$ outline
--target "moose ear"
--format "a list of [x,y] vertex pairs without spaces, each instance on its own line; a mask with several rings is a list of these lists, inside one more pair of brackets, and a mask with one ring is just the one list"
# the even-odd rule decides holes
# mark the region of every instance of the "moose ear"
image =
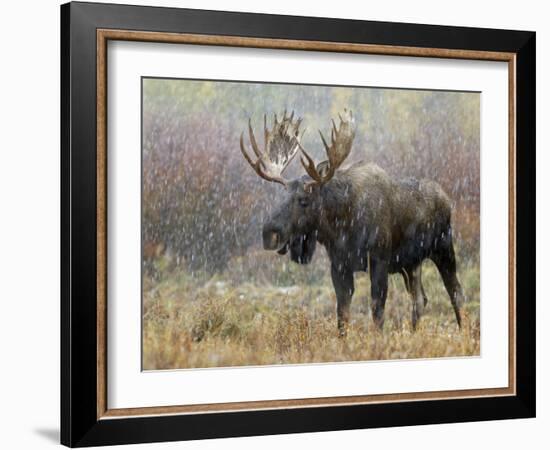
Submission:
[[311,262],[316,246],[316,235],[312,232],[313,233],[303,234],[299,235],[293,238],[290,243],[290,254],[291,260],[299,264],[307,264]]
[[303,184],[303,190],[308,194],[310,194],[314,192],[315,191],[320,189],[320,185],[315,181],[305,181]]
[[316,169],[319,174],[321,177],[325,177],[327,175],[329,167],[329,163],[328,159],[317,164]]

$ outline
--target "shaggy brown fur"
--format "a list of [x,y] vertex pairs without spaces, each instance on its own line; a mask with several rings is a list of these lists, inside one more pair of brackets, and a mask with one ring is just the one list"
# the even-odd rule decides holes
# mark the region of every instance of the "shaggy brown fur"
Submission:
[[449,294],[460,327],[460,308],[463,298],[462,291],[456,276],[456,267],[451,225],[451,202],[439,185],[433,181],[412,179],[394,180],[380,167],[374,164],[358,163],[349,168],[337,171],[332,179],[325,184],[306,189],[309,178],[303,177],[288,184],[288,198],[264,226],[264,246],[268,249],[278,249],[282,255],[290,248],[292,260],[304,264],[312,259],[316,241],[325,246],[331,261],[331,273],[337,297],[338,327],[343,335],[349,319],[349,308],[354,290],[353,272],[369,270],[371,279],[372,312],[375,323],[382,328],[389,273],[401,273],[413,301],[412,322],[415,329],[427,301],[421,282],[421,263],[427,258],[432,259],[438,268]]

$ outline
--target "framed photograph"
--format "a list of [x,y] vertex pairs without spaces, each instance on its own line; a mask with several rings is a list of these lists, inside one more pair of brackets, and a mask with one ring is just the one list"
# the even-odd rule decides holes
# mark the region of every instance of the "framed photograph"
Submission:
[[61,442],[69,447],[535,417],[535,32],[531,32],[71,2],[61,7],[61,200],[62,204],[61,355]]

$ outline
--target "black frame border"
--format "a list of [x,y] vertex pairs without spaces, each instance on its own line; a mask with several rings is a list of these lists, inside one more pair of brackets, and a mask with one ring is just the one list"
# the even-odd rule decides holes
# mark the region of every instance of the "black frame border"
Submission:
[[[534,32],[274,15],[89,3],[78,2],[61,5],[61,391],[61,443],[72,447],[307,432],[534,417],[536,409],[535,388],[535,132],[535,56],[536,36]],[[113,29],[337,42],[516,53],[516,396],[509,396],[320,407],[106,419],[97,419],[97,271],[96,180],[96,29]]]

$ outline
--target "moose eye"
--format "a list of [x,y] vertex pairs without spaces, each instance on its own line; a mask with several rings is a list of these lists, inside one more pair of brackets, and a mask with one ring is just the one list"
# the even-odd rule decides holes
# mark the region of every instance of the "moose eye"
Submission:
[[305,207],[309,206],[309,202],[307,198],[300,198],[299,201],[299,203],[301,207]]

